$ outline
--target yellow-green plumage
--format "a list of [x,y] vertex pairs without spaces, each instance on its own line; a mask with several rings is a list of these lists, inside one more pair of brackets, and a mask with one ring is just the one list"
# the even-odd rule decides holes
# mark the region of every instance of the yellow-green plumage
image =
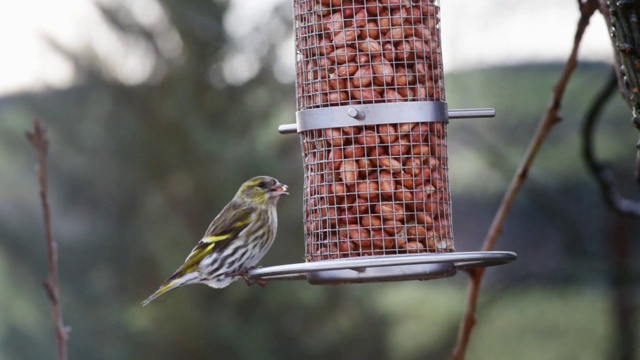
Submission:
[[241,277],[239,273],[254,267],[270,248],[275,238],[277,227],[277,218],[276,207],[279,197],[286,194],[287,186],[268,176],[257,176],[243,183],[233,199],[223,209],[210,225],[204,235],[191,252],[181,267],[160,286],[157,290],[141,304],[146,305],[161,295],[180,286],[199,283],[203,283],[215,288],[222,288]]

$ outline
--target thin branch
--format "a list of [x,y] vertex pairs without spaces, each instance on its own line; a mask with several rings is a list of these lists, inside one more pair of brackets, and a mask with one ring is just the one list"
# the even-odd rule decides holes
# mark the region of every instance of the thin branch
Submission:
[[[625,77],[623,71],[619,70],[620,71],[615,71],[617,77],[618,87],[620,94],[631,108],[630,100],[632,95],[631,95],[630,91],[625,84]],[[605,21],[608,29],[613,29],[610,7],[609,8],[608,1],[610,0],[599,0],[600,4],[599,10],[602,14]],[[613,52],[614,69],[623,69],[622,61],[620,53],[617,49],[617,36],[611,36]]]
[[620,192],[616,184],[614,176],[612,171],[602,163],[596,160],[594,152],[594,142],[593,138],[595,126],[606,103],[616,92],[617,86],[617,76],[614,71],[605,85],[597,95],[588,112],[584,122],[582,134],[583,142],[583,155],[589,169],[600,187],[603,198],[609,207],[617,213],[621,215],[628,215],[640,217],[640,202],[635,201],[625,198]]
[[[554,125],[560,121],[559,111],[566,87],[574,70],[577,66],[578,49],[584,32],[588,25],[590,18],[598,8],[597,0],[578,1],[581,15],[577,27],[574,39],[573,47],[559,80],[553,89],[551,101],[545,113],[541,119],[534,135],[529,144],[521,164],[515,174],[495,216],[482,247],[482,251],[490,251],[494,249],[497,241],[502,234],[507,217],[516,198],[527,178],[528,172],[541,146]],[[481,268],[469,273],[470,277],[465,315],[460,325],[457,343],[452,354],[452,359],[461,360],[465,358],[472,331],[476,322],[476,314],[480,288],[485,269]]]
[[38,156],[38,176],[40,187],[40,195],[44,216],[45,238],[47,246],[49,273],[48,277],[43,283],[45,290],[50,301],[56,330],[56,335],[58,346],[58,360],[67,360],[67,345],[69,329],[64,325],[60,300],[59,285],[58,266],[57,245],[53,237],[51,223],[50,209],[48,196],[46,157],[48,152],[49,141],[46,134],[46,129],[42,126],[38,120],[34,120],[34,129],[26,133],[27,138],[36,151]]

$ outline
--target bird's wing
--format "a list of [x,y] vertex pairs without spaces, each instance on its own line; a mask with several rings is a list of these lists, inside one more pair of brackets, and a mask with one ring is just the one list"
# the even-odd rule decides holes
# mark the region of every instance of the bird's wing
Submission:
[[[232,202],[228,204],[212,222],[206,232],[204,236],[196,245],[193,249],[183,265],[176,273],[189,273],[197,270],[200,261],[215,250],[218,251],[225,247],[242,231],[251,223],[251,216],[254,212],[254,208],[246,205]],[[220,216],[225,213],[224,217]]]
[[193,274],[198,268],[200,261],[214,251],[219,251],[225,247],[239,235],[250,223],[252,219],[252,215],[256,209],[246,204],[239,203],[231,201],[213,221],[207,230],[204,237],[199,241],[185,261],[183,265],[160,286],[159,289],[142,303],[146,305],[161,295],[180,286],[192,283],[197,279],[197,274]]

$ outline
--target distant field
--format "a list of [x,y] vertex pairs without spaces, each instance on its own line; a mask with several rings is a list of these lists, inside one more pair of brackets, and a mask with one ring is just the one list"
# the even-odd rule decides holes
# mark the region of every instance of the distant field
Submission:
[[[477,324],[468,353],[468,360],[518,359],[523,360],[566,359],[599,360],[610,358],[609,354],[614,342],[611,313],[606,292],[597,287],[585,286],[553,287],[530,286],[521,288],[514,288],[498,293],[495,288],[489,287],[484,290]],[[444,354],[452,348],[443,344],[450,344],[457,331],[457,323],[462,313],[466,293],[463,283],[456,281],[452,284],[443,279],[426,283],[411,282],[384,286],[384,291],[376,296],[375,302],[380,312],[387,314],[390,324],[388,344],[395,359],[439,359],[424,354]],[[507,266],[493,271],[510,271]]]

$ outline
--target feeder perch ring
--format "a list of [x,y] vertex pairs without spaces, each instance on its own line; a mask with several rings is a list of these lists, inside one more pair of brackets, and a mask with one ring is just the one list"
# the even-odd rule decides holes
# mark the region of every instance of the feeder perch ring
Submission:
[[392,255],[330,260],[274,266],[254,269],[249,272],[248,277],[255,280],[306,280],[311,284],[331,284],[414,280],[428,280],[454,276],[458,270],[464,270],[505,264],[516,260],[517,256],[514,252],[502,251],[482,251],[480,252],[467,252],[427,254]]

